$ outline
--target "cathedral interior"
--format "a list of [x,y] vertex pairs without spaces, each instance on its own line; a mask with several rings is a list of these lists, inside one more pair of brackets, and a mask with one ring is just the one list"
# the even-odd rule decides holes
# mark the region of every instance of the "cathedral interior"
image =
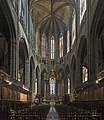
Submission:
[[0,120],[104,120],[104,53],[104,0],[0,0]]

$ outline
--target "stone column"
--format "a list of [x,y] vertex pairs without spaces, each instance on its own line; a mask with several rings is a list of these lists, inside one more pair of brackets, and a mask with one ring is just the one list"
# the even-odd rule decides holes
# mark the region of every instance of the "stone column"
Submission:
[[16,47],[16,64],[15,68],[16,72],[15,70],[16,74],[16,78],[15,76],[16,80],[18,80],[18,76],[19,68],[19,40],[17,40]]
[[38,93],[40,96],[41,92],[41,76],[39,71],[38,78]]
[[61,87],[62,91],[62,95],[66,94],[65,93],[65,85],[63,80],[62,79],[62,83]]
[[[89,59],[89,81],[96,80],[96,76],[98,69],[98,44],[97,46],[98,43],[96,37],[97,36],[93,37],[93,38],[95,42],[91,42],[89,45],[90,49],[91,50],[87,52],[89,52],[89,57],[88,55]],[[92,41],[93,41],[93,40],[92,39]]]
[[[95,42],[95,78],[97,78],[97,74],[98,74],[98,64],[100,63],[98,62],[98,41],[99,41],[98,36],[96,37],[96,42]],[[96,80],[96,79],[95,80]]]
[[62,96],[62,83],[59,82],[58,85],[58,96]]
[[59,57],[59,37],[57,36],[55,36],[55,40],[56,38],[55,43],[55,58],[58,60],[57,58]]
[[71,79],[71,83],[70,81],[71,85],[71,92],[72,94],[74,90],[74,86],[73,77],[73,71],[71,69],[70,73]]
[[91,81],[96,79],[97,65],[96,61],[97,63],[97,53],[95,53],[99,51],[97,50],[98,48],[97,49],[98,44],[97,40],[96,37],[97,39],[96,33],[94,36],[93,32],[91,35],[91,26],[90,28],[91,24],[91,17],[92,15],[90,11],[91,11],[90,2],[90,0],[88,0],[87,5],[88,16],[87,29],[88,35],[87,40],[88,38],[87,45],[88,59],[88,65],[89,65],[88,78],[90,83]]
[[[25,85],[28,87],[30,87],[30,80],[31,82],[30,77],[30,65],[28,60],[26,60],[25,63]],[[33,79],[33,76],[32,77]]]
[[76,79],[77,77],[76,83],[76,87],[80,87],[82,81],[81,80],[81,74],[82,76],[81,72],[81,68],[82,70],[81,65],[81,59],[82,58],[78,57],[76,63],[77,61],[76,66],[77,64],[76,71],[76,76],[77,74]]
[[46,80],[44,83],[44,97],[46,100]]
[[60,96],[60,84],[58,82],[58,96]]
[[35,92],[35,87],[36,75],[35,77],[36,73],[35,75],[35,69],[33,69],[33,75],[32,79],[33,77],[32,81],[33,79],[32,84],[32,95],[31,98],[33,102],[34,100],[34,95],[33,95]]
[[49,84],[49,82],[47,82],[47,96],[50,96]]
[[16,78],[16,44],[15,40],[11,40],[10,43],[10,76],[14,78],[15,80]]
[[33,75],[32,88],[32,92],[35,93],[35,88],[36,76],[36,72],[34,68],[33,71]]
[[67,94],[68,92],[68,76],[67,78],[68,74],[67,72],[65,75],[63,85],[64,83],[64,94]]
[[57,79],[55,85],[55,91],[57,97],[58,95],[58,84]]

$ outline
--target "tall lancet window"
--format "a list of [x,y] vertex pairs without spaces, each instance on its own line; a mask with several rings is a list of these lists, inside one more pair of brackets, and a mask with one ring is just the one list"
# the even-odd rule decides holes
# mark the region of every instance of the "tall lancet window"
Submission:
[[46,37],[44,33],[42,36],[42,38],[41,49],[42,57],[45,58],[46,58]]
[[51,38],[51,59],[54,59],[55,49],[55,40],[53,35]]
[[70,50],[70,34],[68,29],[67,34],[67,54]]
[[72,29],[71,38],[72,36],[71,45],[71,49],[75,41],[76,37],[76,15],[75,11],[73,11],[72,22]]
[[[86,10],[86,0],[80,0],[80,24],[82,20]],[[93,0],[91,0],[91,1],[92,1]]]
[[59,48],[60,58],[63,57],[63,34],[61,33],[59,41]]

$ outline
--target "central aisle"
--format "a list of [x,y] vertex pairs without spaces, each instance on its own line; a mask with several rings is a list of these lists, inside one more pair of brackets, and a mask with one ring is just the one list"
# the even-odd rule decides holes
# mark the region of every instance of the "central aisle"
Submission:
[[55,107],[50,107],[49,113],[48,114],[46,120],[59,120],[59,117],[57,111],[56,112]]

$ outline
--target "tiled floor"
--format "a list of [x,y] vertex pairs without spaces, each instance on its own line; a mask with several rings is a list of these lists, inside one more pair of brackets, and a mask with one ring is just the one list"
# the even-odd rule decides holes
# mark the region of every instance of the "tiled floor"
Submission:
[[54,107],[51,107],[47,116],[46,120],[59,120],[59,118],[58,114],[55,109]]

